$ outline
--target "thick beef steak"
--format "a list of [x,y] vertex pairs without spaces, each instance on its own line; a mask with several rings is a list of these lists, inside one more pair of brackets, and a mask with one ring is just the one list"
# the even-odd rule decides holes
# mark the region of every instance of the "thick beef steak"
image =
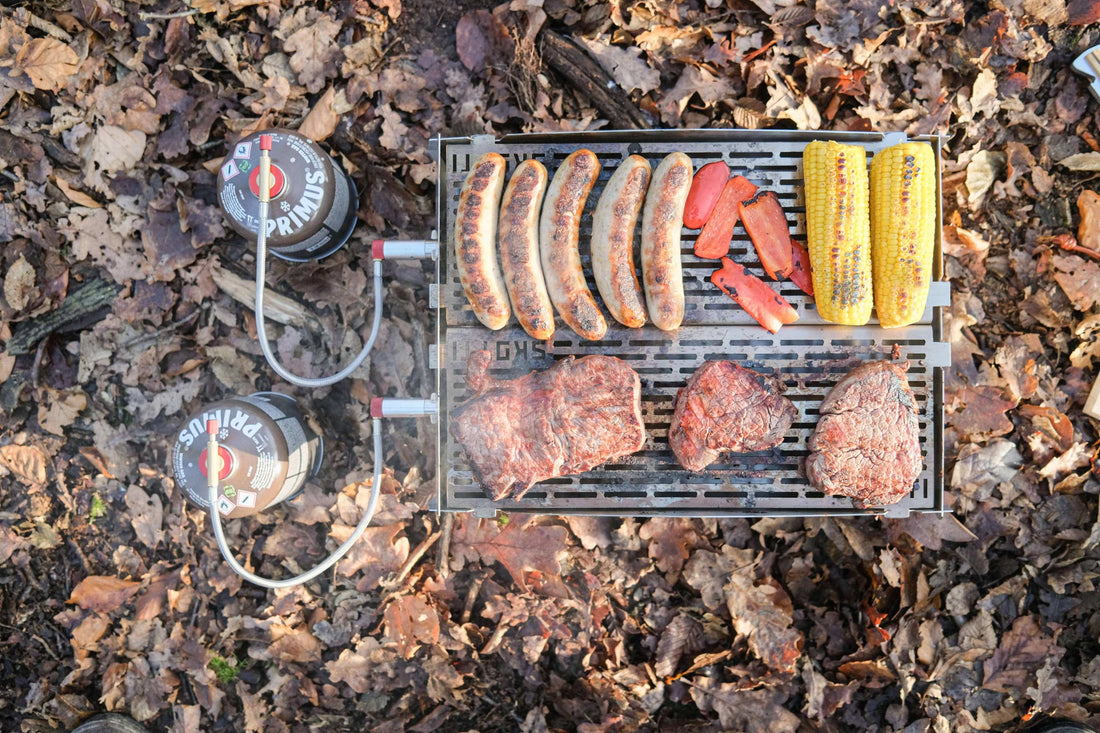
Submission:
[[909,494],[922,470],[916,400],[906,378],[908,363],[896,364],[885,360],[862,364],[841,379],[821,404],[819,422],[807,445],[811,451],[806,464],[807,476],[813,485],[828,494],[852,497],[861,506],[893,504]]
[[510,494],[518,499],[535,483],[552,477],[581,473],[611,459],[634,453],[644,445],[645,433],[640,404],[641,389],[638,374],[619,358],[597,355],[575,359],[571,356],[558,361],[547,370],[533,372],[517,379],[495,380],[486,372],[492,357],[489,351],[472,352],[467,363],[467,381],[475,396],[454,411],[451,431],[464,448],[479,482],[498,500]]
[[690,471],[701,471],[723,452],[749,452],[769,449],[779,444],[798,412],[793,403],[781,394],[785,388],[777,379],[764,376],[729,361],[708,361],[698,368],[678,394],[669,432],[669,442],[681,465]]

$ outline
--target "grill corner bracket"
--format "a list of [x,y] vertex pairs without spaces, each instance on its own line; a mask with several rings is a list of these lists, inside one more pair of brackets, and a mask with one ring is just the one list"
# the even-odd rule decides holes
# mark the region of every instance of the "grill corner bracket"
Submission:
[[903,504],[895,504],[883,508],[881,516],[888,519],[905,519],[909,517],[912,512],[908,506]]

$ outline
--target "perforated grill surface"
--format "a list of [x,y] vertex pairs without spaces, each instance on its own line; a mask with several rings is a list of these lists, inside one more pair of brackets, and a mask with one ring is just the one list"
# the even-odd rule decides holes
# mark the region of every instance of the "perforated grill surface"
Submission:
[[[499,511],[641,515],[739,516],[883,513],[901,517],[914,510],[942,511],[942,387],[939,367],[949,363],[949,348],[940,341],[939,305],[946,305],[947,289],[937,283],[921,324],[887,331],[874,324],[855,328],[822,323],[809,299],[790,282],[770,283],[798,310],[800,321],[772,336],[707,280],[717,264],[693,256],[694,233],[685,230],[682,245],[686,303],[685,324],[676,334],[664,333],[651,325],[631,330],[613,322],[603,341],[583,341],[558,319],[556,333],[550,342],[535,342],[514,322],[497,333],[480,326],[467,304],[453,261],[452,231],[459,191],[472,162],[489,150],[503,154],[510,174],[521,159],[536,157],[553,173],[568,154],[583,146],[598,154],[603,167],[582,219],[581,252],[591,291],[599,298],[589,267],[587,227],[601,190],[620,160],[633,153],[645,156],[655,168],[665,154],[680,150],[690,155],[696,168],[719,158],[761,187],[776,192],[787,213],[794,238],[805,243],[800,154],[809,140],[831,138],[863,144],[870,154],[898,141],[875,134],[722,131],[712,130],[551,135],[444,139],[439,142],[440,249],[438,303],[443,310],[438,320],[439,461],[439,508],[446,511],[471,511],[487,516]],[[466,355],[483,347],[495,354],[490,372],[501,379],[548,367],[559,357],[600,353],[622,358],[641,376],[643,410],[648,436],[644,450],[579,475],[540,482],[521,500],[492,501],[476,483],[461,446],[449,435],[449,412],[470,397],[466,385]],[[816,424],[820,401],[838,379],[864,360],[890,359],[895,348],[910,362],[909,381],[918,400],[924,470],[911,495],[893,507],[856,509],[850,500],[825,496],[808,484],[800,465],[807,452],[806,443]],[[708,359],[727,359],[782,380],[800,413],[780,446],[768,452],[725,454],[701,474],[682,470],[668,446],[667,433],[676,394],[694,370]],[[765,278],[749,238],[739,224],[729,256]],[[938,154],[938,138],[930,138]]]

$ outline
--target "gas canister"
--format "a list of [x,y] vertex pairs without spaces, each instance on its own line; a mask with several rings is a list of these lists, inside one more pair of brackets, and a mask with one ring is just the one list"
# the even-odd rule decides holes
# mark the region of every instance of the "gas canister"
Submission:
[[267,226],[267,246],[272,253],[286,260],[302,262],[321,259],[338,250],[347,240],[355,227],[358,196],[355,184],[336,162],[313,141],[293,131],[277,129],[254,133],[240,140],[222,162],[219,173],[219,201],[231,227],[248,240],[254,241],[259,227],[260,134],[271,135],[270,215]]
[[207,405],[191,414],[176,436],[173,452],[173,467],[176,481],[193,503],[209,509],[207,471],[207,420],[217,420],[218,455],[213,463],[218,467],[217,511],[224,517],[248,516],[294,496],[319,469],[323,454],[323,440],[309,428],[291,397],[273,392],[263,392],[244,397],[234,397]]

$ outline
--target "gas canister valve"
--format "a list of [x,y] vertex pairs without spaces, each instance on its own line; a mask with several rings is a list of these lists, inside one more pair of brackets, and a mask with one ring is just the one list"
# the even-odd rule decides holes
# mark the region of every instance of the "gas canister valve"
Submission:
[[370,414],[373,419],[388,418],[429,417],[434,424],[438,414],[438,397],[434,392],[429,399],[393,398],[372,398],[370,406]]
[[429,258],[436,261],[439,251],[439,242],[430,240],[387,240],[377,239],[372,241],[372,258],[376,260],[391,259],[420,259]]

